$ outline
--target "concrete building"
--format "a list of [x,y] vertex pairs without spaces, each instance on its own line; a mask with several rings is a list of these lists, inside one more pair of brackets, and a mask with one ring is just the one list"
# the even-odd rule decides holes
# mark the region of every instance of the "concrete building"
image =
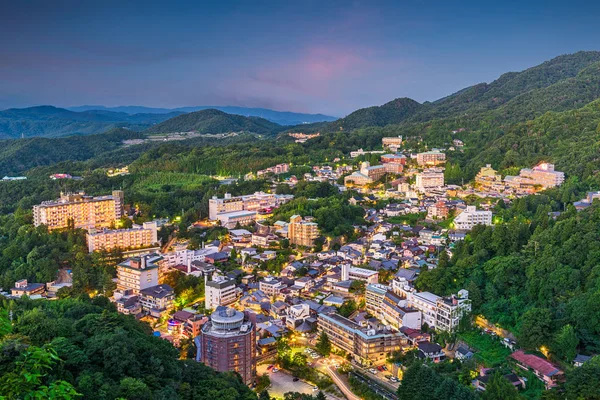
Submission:
[[352,356],[354,360],[363,365],[370,365],[383,362],[394,351],[398,351],[408,343],[408,339],[401,333],[395,330],[370,326],[363,327],[352,321],[337,314],[318,314],[318,331],[326,333],[332,345],[344,351]]
[[123,210],[124,196],[123,191],[112,191],[112,195],[100,196],[95,197],[86,195],[82,192],[78,193],[62,193],[58,200],[41,202],[42,203],[33,207],[33,217],[35,226],[46,225],[49,230],[62,229],[72,226],[75,228],[89,229],[96,228],[109,228],[115,221],[123,216]]
[[428,169],[416,175],[416,180],[415,185],[417,189],[422,192],[425,192],[429,189],[438,188],[444,186],[444,175],[443,171],[432,169]]
[[492,191],[496,191],[500,192],[504,190],[506,186],[502,179],[501,175],[496,172],[489,163],[486,166],[481,168],[479,172],[475,178],[475,185],[478,189],[483,190]]
[[143,225],[135,225],[129,229],[119,229],[111,230],[107,229],[99,230],[90,230],[87,235],[88,252],[92,252],[101,250],[124,249],[134,249],[153,246],[159,244],[157,229],[157,224],[154,220],[150,222],[144,222]]
[[407,160],[406,156],[405,156],[401,154],[383,154],[380,159],[382,164],[389,163],[400,164],[405,165]]
[[555,171],[553,164],[546,163],[542,163],[530,169],[522,169],[520,172],[520,176],[530,179],[533,183],[534,186],[541,186],[542,189],[547,189],[552,187],[559,186],[563,183],[565,178],[563,172]]
[[366,286],[365,294],[366,310],[370,315],[380,318],[381,308],[382,303],[385,296],[388,290],[387,286],[380,284],[370,284]]
[[159,267],[157,263],[163,258],[156,254],[152,254],[130,258],[117,265],[117,291],[131,290],[133,294],[138,294],[143,289],[158,285],[158,277]]
[[352,267],[347,264],[341,264],[341,280],[343,281],[354,280],[363,281],[369,284],[374,284],[378,283],[378,272],[376,271],[363,268],[356,267]]
[[290,218],[290,222],[288,226],[288,237],[291,244],[308,247],[313,247],[315,239],[319,238],[319,232],[318,223],[312,222],[312,218],[308,217],[303,219],[300,215],[294,215]]
[[265,295],[270,296],[278,296],[281,290],[286,287],[280,280],[275,278],[269,275],[259,282],[259,288]]
[[253,384],[256,377],[256,336],[254,323],[244,320],[244,314],[231,308],[223,307],[212,313],[210,320],[203,325],[199,336],[194,339],[197,349],[197,361],[201,362],[219,372],[233,371],[239,373],[244,383],[248,385]]
[[443,331],[447,331],[452,332],[456,330],[462,317],[470,313],[471,311],[471,302],[468,298],[468,291],[462,290],[458,292],[458,295],[440,298],[437,301],[436,329]]
[[174,291],[168,284],[161,284],[140,290],[140,303],[142,311],[155,318],[160,318],[164,313],[172,308],[175,297]]
[[403,138],[401,135],[397,137],[383,137],[382,140],[382,146],[389,149],[393,151],[396,151],[402,146]]
[[423,166],[433,166],[438,165],[444,163],[446,158],[445,154],[437,150],[430,151],[417,154],[417,161],[418,165]]
[[259,213],[264,212],[268,212],[282,204],[293,199],[293,195],[286,195],[272,194],[261,192],[257,192],[251,195],[237,196],[233,197],[228,193],[221,199],[216,196],[209,200],[209,219],[214,221],[219,220],[223,226],[230,228],[234,228],[238,221],[242,226],[257,219]]
[[455,228],[461,230],[471,230],[477,224],[492,226],[492,212],[490,211],[477,210],[475,206],[467,206],[465,210],[458,215],[454,220]]
[[205,280],[205,308],[208,309],[214,310],[219,306],[226,306],[235,302],[237,298],[236,288],[236,284],[235,280],[220,276],[214,276],[211,281]]
[[30,297],[37,295],[43,295],[45,292],[45,285],[42,283],[28,283],[27,279],[23,279],[15,282],[15,287],[11,289],[11,296],[20,298],[21,296],[26,295]]

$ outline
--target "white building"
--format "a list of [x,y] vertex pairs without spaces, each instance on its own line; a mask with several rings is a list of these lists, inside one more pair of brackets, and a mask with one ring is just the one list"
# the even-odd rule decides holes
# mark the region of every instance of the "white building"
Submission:
[[181,249],[163,254],[163,265],[166,267],[174,267],[178,265],[187,265],[194,261],[204,262],[207,255],[218,252],[219,251],[218,247],[214,246],[208,246],[201,249],[195,250]]
[[215,276],[212,281],[205,281],[205,308],[214,310],[218,306],[226,306],[235,302],[237,298],[235,281],[222,276]]
[[256,220],[259,212],[268,212],[272,209],[280,205],[293,199],[293,195],[283,195],[258,192],[251,195],[237,196],[233,197],[227,192],[223,199],[216,196],[209,200],[209,220],[220,220],[222,225],[232,229],[238,223],[243,225]]
[[418,191],[425,192],[429,189],[438,188],[444,186],[444,172],[436,169],[428,169],[416,175],[416,180],[415,185]]
[[259,290],[263,291],[267,296],[277,296],[282,289],[286,287],[281,281],[271,276],[269,276],[259,282]]
[[352,267],[347,264],[342,264],[341,269],[341,281],[354,280],[363,281],[369,284],[373,284],[378,283],[378,273],[377,271],[356,267]]
[[454,220],[455,228],[461,230],[471,230],[474,226],[478,224],[492,226],[492,212],[490,211],[477,210],[475,206],[467,206],[465,210],[457,216]]

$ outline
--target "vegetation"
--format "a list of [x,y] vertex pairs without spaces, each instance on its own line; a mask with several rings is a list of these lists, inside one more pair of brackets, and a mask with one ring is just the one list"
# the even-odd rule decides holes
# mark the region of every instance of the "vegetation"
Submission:
[[320,335],[318,340],[315,346],[315,350],[320,354],[325,357],[329,356],[331,352],[332,346],[328,336],[326,332],[322,331]]
[[478,397],[473,391],[449,378],[443,376],[437,373],[431,368],[420,363],[413,363],[405,372],[403,376],[402,383],[399,387],[397,392],[399,400],[461,400],[477,399]]

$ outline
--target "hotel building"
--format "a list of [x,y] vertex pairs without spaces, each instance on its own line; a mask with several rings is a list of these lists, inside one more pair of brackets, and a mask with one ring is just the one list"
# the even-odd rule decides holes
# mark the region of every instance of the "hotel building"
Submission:
[[53,201],[47,201],[43,202],[39,205],[33,206],[33,217],[35,226],[46,225],[49,230],[62,229],[69,227],[70,223],[76,228],[88,229],[97,228],[107,228],[117,220],[123,216],[123,208],[124,196],[123,191],[113,191],[112,195],[100,196],[95,197],[86,195],[82,192],[78,193],[61,193],[60,199]]
[[113,230],[105,229],[97,231],[91,229],[87,236],[88,251],[91,252],[102,250],[111,250],[116,248],[123,249],[133,249],[152,246],[159,243],[157,232],[157,223],[153,221],[151,222],[144,222],[143,225],[135,225],[129,229],[117,229]]
[[270,194],[262,192],[257,192],[251,195],[239,196],[232,197],[230,193],[225,194],[223,199],[216,196],[209,200],[209,219],[214,221],[218,220],[221,221],[221,225],[229,228],[233,228],[238,224],[245,225],[256,220],[260,211],[268,211],[281,205],[293,199],[293,195],[286,195]]
[[214,310],[219,306],[226,306],[235,302],[237,298],[236,289],[236,284],[235,280],[220,276],[214,276],[212,280],[205,282],[205,308]]
[[222,307],[211,314],[210,321],[203,325],[199,336],[194,339],[197,349],[197,361],[201,362],[217,371],[224,372],[231,371],[239,373],[244,383],[249,385],[254,382],[256,375],[256,335],[253,323],[244,320],[244,314],[231,308]]
[[158,285],[158,277],[159,267],[157,263],[163,258],[156,254],[152,254],[130,258],[117,265],[117,290],[122,292],[127,290],[131,290],[133,294],[139,294],[140,291],[146,288]]
[[422,192],[425,192],[429,189],[436,188],[444,186],[444,172],[433,169],[428,169],[416,175],[416,180],[415,184],[417,189]]
[[381,329],[371,326],[363,327],[352,321],[337,314],[318,314],[318,331],[326,333],[332,345],[344,351],[352,356],[354,360],[363,365],[370,365],[384,361],[393,351],[397,351],[407,344],[409,339],[400,332],[390,329]]
[[444,163],[446,158],[445,154],[437,150],[430,151],[417,154],[417,161],[418,165],[423,166],[433,166],[438,165]]
[[402,135],[397,137],[383,137],[382,140],[382,146],[385,148],[389,148],[390,150],[397,151],[402,145],[403,139]]
[[290,218],[290,222],[288,225],[288,237],[291,244],[308,247],[313,247],[315,239],[319,238],[319,232],[318,223],[312,222],[312,218],[308,217],[304,219],[298,215],[294,215]]
[[492,226],[492,211],[477,210],[475,206],[467,206],[465,210],[458,215],[454,220],[455,228],[461,230],[471,230],[476,224]]

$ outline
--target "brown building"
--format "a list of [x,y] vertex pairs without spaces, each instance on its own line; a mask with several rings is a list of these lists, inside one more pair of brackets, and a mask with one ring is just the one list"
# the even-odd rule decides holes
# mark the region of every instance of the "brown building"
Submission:
[[417,161],[418,165],[423,166],[432,166],[442,164],[444,163],[446,158],[444,153],[436,150],[430,151],[417,154]]
[[290,243],[301,246],[312,247],[314,244],[315,239],[319,237],[319,233],[318,224],[307,219],[303,219],[300,215],[295,215],[291,217],[288,227],[288,236]]
[[244,314],[232,308],[219,307],[210,317],[210,321],[203,325],[200,334],[195,340],[197,351],[197,361],[201,362],[219,372],[233,371],[240,374],[244,383],[248,385],[254,382],[256,375],[256,338],[254,323],[244,320]]

